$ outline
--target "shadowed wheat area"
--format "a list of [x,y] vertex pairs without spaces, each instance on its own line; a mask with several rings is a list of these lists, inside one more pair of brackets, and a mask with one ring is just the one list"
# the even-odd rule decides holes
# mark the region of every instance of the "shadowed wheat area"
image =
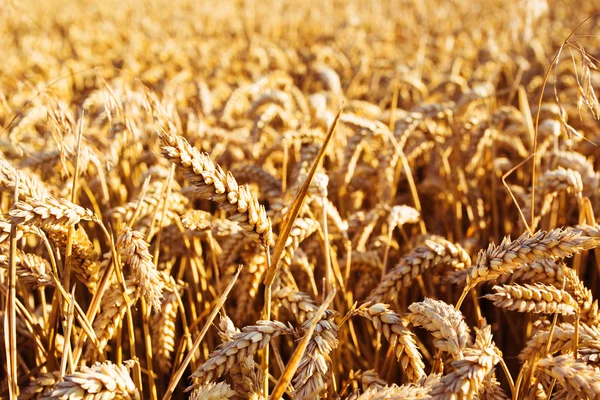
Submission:
[[600,107],[594,90],[600,85],[599,15],[591,2],[542,0],[498,1],[257,1],[5,1],[0,2],[0,328],[0,399],[356,399],[600,399],[600,223],[600,124]]

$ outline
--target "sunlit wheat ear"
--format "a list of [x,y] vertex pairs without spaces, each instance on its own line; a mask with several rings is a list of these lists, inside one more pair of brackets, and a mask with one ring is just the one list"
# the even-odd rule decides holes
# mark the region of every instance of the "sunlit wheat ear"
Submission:
[[537,367],[553,378],[571,394],[581,398],[596,399],[600,397],[600,371],[584,363],[583,361],[574,359],[572,355],[561,355],[561,356],[545,358],[538,362]]
[[41,375],[24,387],[19,398],[24,400],[28,400],[37,399],[53,388],[55,384],[59,381],[60,375],[59,370],[54,372],[41,374]]
[[[338,326],[333,320],[336,314],[334,311],[326,311],[325,315],[322,320],[318,322],[313,335],[309,342],[300,362],[297,372],[292,382],[295,389],[293,397],[299,399],[318,397],[327,389],[326,379],[331,363],[330,353],[338,347]],[[309,319],[303,327],[306,328],[313,322]]]
[[462,313],[454,309],[454,307],[438,300],[427,298],[422,302],[418,303],[414,303],[409,306],[411,313],[407,315],[407,319],[414,325],[421,326],[430,331],[434,338],[434,345],[438,348],[447,352],[452,355],[455,359],[461,359],[466,346],[470,344],[469,329],[463,318]]
[[400,399],[427,399],[430,388],[418,386],[411,384],[399,386],[394,384],[388,386],[367,388],[363,393],[357,392],[353,392],[346,400],[369,400]]
[[236,391],[232,390],[228,384],[224,382],[220,382],[218,383],[208,383],[200,386],[191,392],[189,399],[192,400],[225,400],[230,399],[236,395]]
[[291,328],[278,321],[258,321],[256,325],[244,327],[241,332],[233,335],[231,340],[220,345],[209,356],[208,360],[197,369],[191,376],[196,381],[187,390],[191,390],[196,387],[203,384],[217,379],[229,370],[233,364],[238,362],[242,359],[253,356],[259,350],[265,347],[273,338],[283,334],[291,334],[293,333]]
[[391,270],[386,274],[381,282],[371,293],[368,300],[373,302],[382,301],[388,301],[392,299],[405,288],[418,276],[428,269],[441,265],[448,265],[458,269],[462,269],[470,266],[471,260],[466,251],[458,245],[439,237],[434,236],[426,240],[424,244],[415,248],[410,252],[401,258],[400,262]]
[[538,284],[531,285],[526,284],[523,286],[515,284],[511,285],[493,286],[496,293],[483,296],[494,302],[494,305],[514,311],[550,314],[559,313],[563,315],[573,315],[579,308],[576,302],[567,292],[548,285]]
[[492,340],[491,329],[489,325],[480,330],[476,328],[476,340],[474,345],[465,350],[463,359],[451,363],[455,370],[435,383],[434,383],[429,394],[430,398],[443,400],[462,399],[472,398],[480,393],[484,385],[486,376],[492,372],[495,365],[499,362],[501,355]]
[[[54,281],[50,275],[51,267],[49,261],[34,254],[24,252],[18,249],[15,255],[16,266],[17,270],[16,271],[20,281],[27,285],[31,285],[33,287],[54,286]],[[7,269],[9,265],[9,248],[3,245],[0,249],[0,266]]]
[[109,398],[132,399],[139,400],[140,396],[139,392],[129,374],[134,362],[128,361],[122,364],[114,364],[109,361],[102,363],[97,363],[90,367],[82,366],[74,374],[65,376],[63,381],[56,384],[53,389],[42,396],[42,399],[48,399],[84,398],[95,399]]
[[421,355],[415,341],[414,336],[404,325],[400,316],[394,312],[390,310],[388,305],[378,303],[373,305],[368,305],[357,310],[357,314],[372,321],[374,328],[383,334],[393,348],[396,356],[403,368],[408,378],[411,382],[415,382],[425,375],[424,366]]
[[83,220],[90,221],[97,219],[92,211],[74,204],[63,198],[58,199],[48,196],[43,199],[39,199],[29,198],[23,201],[19,201],[9,213],[9,221],[16,224],[26,224],[41,227],[52,225],[74,226]]
[[318,309],[317,303],[313,300],[311,296],[303,292],[298,291],[290,286],[285,286],[276,290],[273,294],[273,299],[274,303],[278,304],[287,309],[296,319],[299,323],[303,324],[306,320],[311,319]]
[[[563,323],[555,326],[551,336],[549,329],[539,330],[533,336],[527,343],[519,355],[519,358],[523,363],[527,361],[532,362],[549,354],[572,352],[574,347],[575,331],[574,325],[570,323]],[[596,348],[596,352],[600,352],[600,331],[595,327],[589,327],[584,323],[580,323],[579,328],[579,348],[580,354],[585,347],[590,355]],[[552,340],[549,347],[547,341]]]
[[[127,305],[124,298],[121,290],[118,285],[113,285],[103,296],[100,307],[101,311],[94,321],[93,326],[94,332],[99,341],[99,350],[102,352],[109,342],[114,336],[121,325],[127,309]],[[139,296],[139,290],[133,281],[126,282],[130,305],[134,304]],[[85,355],[86,358],[92,357],[96,351],[96,347],[93,343],[88,343]]]
[[580,252],[594,248],[600,245],[600,241],[583,235],[570,229],[565,230],[558,228],[548,232],[540,231],[532,235],[526,233],[512,242],[507,236],[498,247],[492,243],[486,251],[481,251],[476,264],[468,270],[467,283],[472,286],[481,282],[494,280],[506,273],[514,271],[524,264],[534,262],[542,259],[551,258],[551,259],[569,257]]
[[17,177],[19,184],[18,191],[20,199],[31,198],[42,199],[48,196],[50,192],[44,183],[37,178],[13,167],[4,157],[0,157],[0,188],[10,193],[13,193],[16,185]]
[[[258,395],[262,389],[263,377],[262,370],[258,369],[252,355],[241,359],[230,368],[229,373],[233,382],[234,389],[237,394],[245,398],[249,398],[254,394]],[[221,317],[219,324],[219,334],[223,343],[229,342],[235,334],[240,333],[239,329],[235,328],[233,322],[227,317]]]
[[122,226],[116,244],[124,263],[131,266],[134,278],[138,283],[140,293],[153,308],[156,312],[160,310],[162,298],[162,289],[164,285],[163,281],[152,260],[152,257],[148,251],[149,245],[144,239],[144,235],[140,232],[132,229],[126,226]]
[[259,205],[258,200],[251,193],[247,186],[239,186],[232,174],[225,174],[220,166],[214,164],[208,155],[200,153],[197,149],[193,147],[181,136],[163,132],[159,134],[163,144],[162,149],[164,157],[179,166],[188,180],[194,185],[202,196],[217,203],[228,214],[228,218],[238,223],[243,229],[246,234],[265,247],[270,246],[273,242],[271,224],[263,206]]
[[176,327],[178,312],[178,307],[177,296],[175,292],[178,289],[173,277],[168,277],[167,279],[163,277],[163,282],[165,282],[165,287],[163,291],[164,298],[161,304],[161,311],[150,315],[150,330],[152,338],[152,343],[155,359],[158,365],[160,371],[168,372],[172,365],[172,354],[174,353],[176,344]]

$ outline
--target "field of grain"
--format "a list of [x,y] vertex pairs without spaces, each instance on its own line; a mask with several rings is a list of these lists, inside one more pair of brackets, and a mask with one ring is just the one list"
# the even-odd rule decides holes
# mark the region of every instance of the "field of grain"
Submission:
[[31,1],[1,0],[0,11],[0,385],[1,399],[344,399],[348,400],[403,399],[600,399],[600,223],[600,106],[594,90],[600,86],[600,18],[592,1],[522,0],[391,1],[185,0]]

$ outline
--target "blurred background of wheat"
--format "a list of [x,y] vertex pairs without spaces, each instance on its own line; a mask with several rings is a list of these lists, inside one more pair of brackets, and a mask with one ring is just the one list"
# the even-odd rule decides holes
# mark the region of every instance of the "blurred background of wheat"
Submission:
[[[137,398],[250,399],[283,398],[306,399],[547,399],[600,398],[600,316],[595,298],[599,294],[600,194],[598,104],[594,90],[600,83],[597,3],[566,1],[219,1],[3,1],[0,8],[0,180],[2,216],[0,220],[0,398],[88,399]],[[330,130],[333,134],[316,171],[311,169]],[[296,218],[286,218],[301,199]]]

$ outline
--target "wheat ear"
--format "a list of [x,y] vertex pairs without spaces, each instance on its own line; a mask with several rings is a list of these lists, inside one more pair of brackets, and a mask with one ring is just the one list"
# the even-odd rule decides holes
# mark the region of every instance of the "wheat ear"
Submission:
[[165,158],[179,166],[188,180],[194,185],[201,196],[217,203],[228,214],[228,218],[238,223],[243,229],[245,233],[263,246],[268,247],[273,243],[271,223],[263,206],[259,205],[257,198],[251,192],[248,186],[239,186],[231,173],[227,174],[219,166],[214,164],[207,154],[203,154],[189,144],[186,139],[181,136],[164,132],[159,133],[162,143],[162,152]]

